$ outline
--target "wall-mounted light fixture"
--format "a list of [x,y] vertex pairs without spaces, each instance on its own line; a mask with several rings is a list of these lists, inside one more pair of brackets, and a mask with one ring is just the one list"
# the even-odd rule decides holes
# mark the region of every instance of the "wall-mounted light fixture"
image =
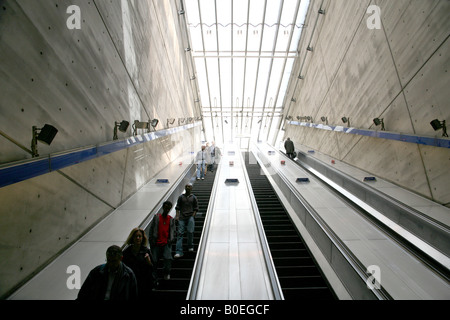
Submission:
[[307,51],[311,51],[312,53],[313,49],[311,46],[308,46],[307,49]]
[[183,124],[186,120],[186,118],[178,118],[178,125],[179,125]]
[[286,119],[287,120],[289,121],[293,119],[292,116],[287,116]]
[[132,126],[133,130],[133,135],[137,136],[137,129],[146,129],[148,133],[149,132],[150,126],[150,121],[146,122],[140,122],[139,120],[135,120]]
[[385,119],[376,118],[374,119],[373,120],[374,124],[377,126],[379,126],[381,123],[381,130],[384,131],[385,131],[384,120]]
[[348,123],[348,127],[350,127],[350,118],[348,117],[342,117],[341,119],[343,123]]
[[167,121],[167,126],[172,125],[175,121],[177,119],[173,118],[168,118]]
[[158,125],[159,121],[158,119],[153,119],[150,121],[151,127],[152,127],[154,128]]
[[45,124],[43,128],[38,128],[35,126],[32,127],[32,140],[31,145],[32,157],[38,157],[39,155],[37,149],[37,141],[40,141],[45,144],[50,145],[56,135],[58,131],[56,128],[51,125],[47,124]]
[[321,118],[322,122],[323,122],[327,125],[328,125],[328,121],[327,117],[323,116]]
[[119,123],[116,120],[114,127],[114,131],[113,140],[117,140],[118,139],[117,132],[118,134],[118,130],[125,133],[127,130],[129,126],[129,122],[124,120]]
[[441,121],[437,119],[430,121],[430,124],[433,128],[436,131],[442,129],[443,131],[443,137],[448,137],[447,131],[446,128],[446,122],[445,120]]
[[312,121],[312,117],[310,116],[297,116],[297,118],[296,116],[297,120],[302,121]]
[[136,137],[137,133],[137,129],[147,129],[147,132],[150,132],[153,127],[154,130],[157,125],[158,125],[159,121],[158,119],[154,119],[152,120],[148,120],[148,122],[140,122],[139,120],[135,120],[133,126],[133,133]]

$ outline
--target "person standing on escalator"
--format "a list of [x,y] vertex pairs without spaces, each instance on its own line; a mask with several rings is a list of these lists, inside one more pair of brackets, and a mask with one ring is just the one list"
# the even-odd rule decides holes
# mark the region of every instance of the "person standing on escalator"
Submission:
[[153,285],[153,268],[152,257],[150,249],[148,247],[148,239],[143,229],[136,227],[130,233],[125,243],[126,247],[123,251],[123,263],[133,270],[136,277],[138,289],[138,299],[142,301],[148,299],[150,296]]
[[175,238],[175,221],[169,213],[173,206],[171,201],[165,201],[162,206],[163,212],[155,215],[150,224],[149,231],[149,239],[154,266],[153,271],[153,276],[155,283],[155,287],[159,285],[157,270],[158,261],[162,258],[163,260],[163,270],[164,280],[170,280],[170,275],[172,260],[172,244]]
[[138,297],[138,289],[135,275],[131,268],[122,263],[123,255],[122,249],[116,245],[111,245],[106,252],[106,263],[98,266],[91,270],[78,293],[77,300],[85,301],[108,300],[126,300],[135,301]]
[[215,146],[215,142],[213,140],[212,143],[209,149],[210,159],[210,160],[208,163],[208,171],[212,172],[216,169],[214,168],[216,157],[221,157],[221,152],[219,148]]
[[185,187],[185,193],[181,194],[178,199],[175,209],[176,209],[176,214],[175,221],[178,221],[177,234],[176,250],[175,259],[179,258],[183,256],[183,239],[185,231],[187,231],[187,240],[188,252],[194,252],[193,236],[195,225],[195,216],[198,210],[198,201],[196,197],[192,192],[192,185],[188,183]]
[[200,177],[203,181],[204,180],[206,167],[207,161],[209,158],[207,154],[206,148],[207,147],[203,145],[201,149],[197,154],[195,159],[197,166],[197,180],[200,180]]
[[291,141],[289,136],[285,142],[284,146],[286,151],[286,153],[290,159],[294,159],[295,157],[294,155],[295,149],[293,141]]

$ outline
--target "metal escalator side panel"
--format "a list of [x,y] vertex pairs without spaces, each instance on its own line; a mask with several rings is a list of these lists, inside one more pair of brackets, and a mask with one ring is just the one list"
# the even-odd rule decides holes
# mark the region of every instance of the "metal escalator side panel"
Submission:
[[266,176],[262,175],[259,164],[250,164],[246,162],[250,180],[255,187],[255,195],[256,201],[260,209],[260,213],[267,239],[285,298],[289,300],[308,299],[319,299],[323,300],[336,298],[306,247],[302,238],[293,224],[276,194]]

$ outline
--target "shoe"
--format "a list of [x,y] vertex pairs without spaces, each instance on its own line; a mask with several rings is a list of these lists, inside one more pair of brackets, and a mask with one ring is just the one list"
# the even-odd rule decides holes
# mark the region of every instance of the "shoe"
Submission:
[[200,180],[200,178],[196,178],[196,180]]
[[194,248],[189,248],[188,251],[190,252],[194,252]]
[[166,280],[170,280],[170,275],[165,275],[164,278]]
[[204,180],[203,176],[201,179]]
[[181,257],[182,257],[182,255],[177,253],[177,254],[174,255],[174,258],[177,259]]

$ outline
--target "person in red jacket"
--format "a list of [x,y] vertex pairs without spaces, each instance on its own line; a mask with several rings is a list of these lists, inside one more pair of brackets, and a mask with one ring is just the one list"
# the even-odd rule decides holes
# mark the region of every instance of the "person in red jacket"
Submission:
[[168,214],[174,205],[169,201],[165,201],[162,206],[163,212],[155,215],[151,222],[149,229],[149,237],[154,266],[153,271],[153,276],[156,286],[158,285],[157,264],[160,258],[164,259],[163,271],[164,279],[169,281],[170,275],[172,259],[171,249],[175,236],[175,220]]

